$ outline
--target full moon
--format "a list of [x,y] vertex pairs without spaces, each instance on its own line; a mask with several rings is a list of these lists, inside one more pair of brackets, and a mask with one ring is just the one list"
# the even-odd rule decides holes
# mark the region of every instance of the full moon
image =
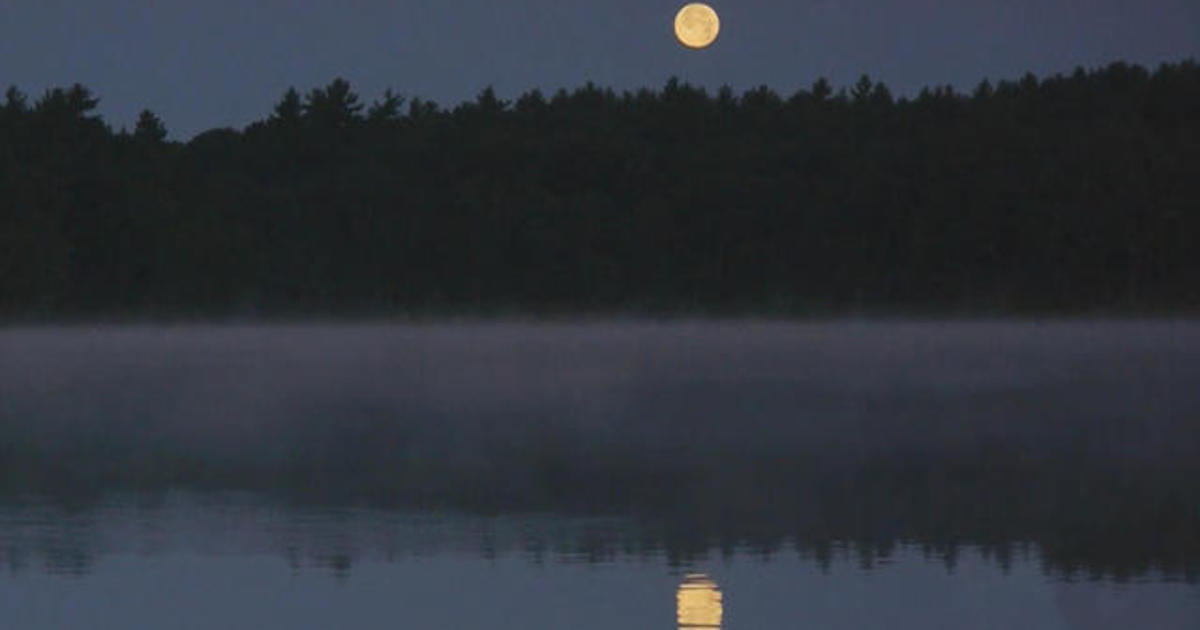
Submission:
[[676,15],[674,25],[675,34],[679,42],[686,47],[696,49],[704,48],[712,44],[717,37],[720,27],[720,23],[717,13],[708,5],[701,3],[691,3],[682,7]]

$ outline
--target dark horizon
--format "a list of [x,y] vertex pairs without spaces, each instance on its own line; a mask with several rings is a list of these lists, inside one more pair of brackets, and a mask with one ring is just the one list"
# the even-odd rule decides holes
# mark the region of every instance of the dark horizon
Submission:
[[885,84],[864,77],[847,92],[820,81],[790,96],[764,90],[713,93],[673,80],[660,90],[618,94],[599,86],[506,102],[490,90],[451,110],[400,97],[367,103],[341,78],[304,94],[287,91],[267,117],[240,130],[210,130],[186,144],[167,142],[163,120],[146,110],[132,133],[114,134],[96,114],[97,98],[83,85],[53,91],[32,102],[10,89],[0,115],[2,198],[4,269],[0,276],[0,319],[19,320],[439,315],[684,314],[802,316],[867,313],[908,315],[1183,314],[1200,310],[1200,263],[1192,236],[1200,231],[1198,164],[1200,67],[1191,61],[1149,69],[1123,63],[1038,81],[1032,75],[978,86],[968,94],[939,87],[899,101]]
[[711,2],[722,17],[723,30],[715,46],[700,52],[684,50],[670,36],[670,21],[683,0],[614,0],[598,4],[548,0],[425,2],[421,0],[296,0],[184,2],[128,0],[101,5],[69,0],[9,0],[0,12],[0,85],[16,84],[36,95],[53,85],[86,84],[104,97],[99,111],[117,127],[133,128],[139,109],[148,108],[169,121],[173,139],[188,139],[203,129],[244,126],[291,85],[312,87],[341,75],[373,99],[390,86],[406,96],[453,104],[471,98],[487,84],[506,100],[535,87],[547,92],[578,87],[588,81],[620,90],[662,85],[670,75],[713,91],[727,83],[740,92],[763,84],[786,95],[824,75],[835,85],[850,85],[864,72],[887,83],[898,95],[915,95],[922,85],[952,85],[963,92],[985,77],[994,81],[1031,72],[1040,77],[1119,59],[1152,67],[1161,62],[1200,55],[1200,6],[1189,0],[1122,1],[1014,0],[828,2],[824,0]]
[[[886,78],[864,71],[838,82],[825,75],[815,75],[806,82],[798,82],[789,89],[780,90],[765,84],[746,85],[738,89],[728,82],[709,86],[678,75],[669,75],[656,84],[617,87],[588,80],[547,88],[535,86],[509,94],[500,92],[494,83],[483,83],[464,95],[444,101],[404,91],[392,85],[385,86],[376,93],[363,92],[347,76],[355,73],[336,74],[306,85],[292,84],[285,85],[263,111],[277,107],[281,99],[291,90],[304,97],[335,82],[346,82],[364,107],[385,102],[393,97],[406,106],[401,108],[402,115],[414,101],[423,104],[432,111],[450,113],[478,102],[485,93],[509,107],[536,94],[546,99],[596,89],[622,97],[661,92],[666,85],[678,85],[699,91],[713,99],[727,89],[737,98],[766,91],[785,101],[804,96],[818,83],[829,86],[831,98],[847,97],[864,78],[884,87],[898,104],[920,99],[924,93],[945,93],[968,97],[985,84],[991,87],[1001,84],[1033,80],[1039,83],[1070,78],[1074,75],[1100,73],[1114,66],[1129,66],[1152,73],[1163,68],[1196,65],[1198,57],[1189,55],[1145,64],[1126,59],[1099,60],[1093,63],[1048,69],[1038,72],[1028,69],[1003,76],[981,76],[974,80],[920,83],[902,88],[889,84]],[[58,83],[47,84],[39,91],[17,83],[0,83],[0,88],[19,95],[30,104],[73,86],[83,86],[96,103],[90,112],[114,134],[131,134],[136,131],[140,117],[147,112],[153,114],[165,133],[163,140],[168,143],[186,145],[202,134],[229,130],[243,132],[268,120],[260,113],[243,121],[192,130],[186,137],[181,137],[171,119],[147,104],[134,104],[135,115],[123,118],[107,116],[105,93],[80,80],[66,80]]]

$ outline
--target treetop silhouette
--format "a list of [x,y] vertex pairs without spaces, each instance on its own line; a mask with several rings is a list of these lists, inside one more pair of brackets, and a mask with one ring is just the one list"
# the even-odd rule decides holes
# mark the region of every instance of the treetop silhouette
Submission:
[[81,85],[49,90],[31,106],[16,87],[7,90],[0,113],[0,312],[7,317],[338,314],[644,312],[735,314],[1191,312],[1200,304],[1200,260],[1194,246],[1200,220],[1200,68],[1186,61],[1147,69],[1122,63],[1063,76],[982,82],[967,95],[942,85],[902,98],[868,76],[838,92],[823,78],[785,98],[766,88],[708,91],[673,78],[661,88],[618,93],[592,84],[546,96],[535,90],[504,101],[488,86],[473,100],[452,108],[389,91],[367,107],[344,78],[303,94],[289,87],[266,119],[240,129],[212,129],[185,142],[169,141],[164,123],[147,109],[131,134],[114,133],[94,112],[99,100]]

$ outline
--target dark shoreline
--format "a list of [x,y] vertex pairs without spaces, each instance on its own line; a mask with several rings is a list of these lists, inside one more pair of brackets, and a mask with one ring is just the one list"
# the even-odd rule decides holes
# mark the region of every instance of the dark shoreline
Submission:
[[1062,323],[1189,323],[1200,321],[1200,309],[1146,309],[1142,310],[1034,311],[997,312],[989,311],[930,311],[852,310],[802,313],[747,311],[705,313],[693,310],[533,311],[508,310],[496,311],[428,310],[391,313],[370,312],[348,313],[304,312],[267,314],[192,315],[182,314],[88,314],[0,318],[0,331],[56,328],[219,327],[372,326],[516,324],[574,325],[639,323],[658,324],[698,323],[801,324],[870,323],[889,324],[926,323],[930,324],[991,323],[1051,324]]
[[902,99],[868,77],[840,92],[821,79],[789,96],[764,90],[708,92],[673,79],[661,88],[620,93],[594,85],[546,96],[535,91],[507,103],[485,88],[477,100],[448,108],[395,98],[366,107],[343,79],[303,95],[290,89],[267,117],[242,129],[212,129],[184,143],[166,141],[163,121],[146,111],[133,133],[115,131],[93,113],[98,99],[83,85],[51,90],[33,102],[12,89],[0,113],[0,238],[0,320],[277,318],[392,315],[405,317],[633,314],[648,316],[990,315],[1196,313],[1200,307],[1200,259],[1194,244],[1200,229],[1200,123],[1200,65],[1187,60],[1150,69],[1119,62],[1062,75],[981,83],[970,95],[939,86]]

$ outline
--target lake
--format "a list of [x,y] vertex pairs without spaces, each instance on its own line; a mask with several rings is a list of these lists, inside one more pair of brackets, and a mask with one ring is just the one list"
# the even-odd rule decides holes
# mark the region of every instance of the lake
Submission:
[[775,322],[713,321],[486,322],[253,325],[74,326],[0,329],[0,626],[7,628],[312,628],[345,627],[545,628],[808,627],[835,628],[1196,628],[1200,608],[1200,323],[1188,321]]

